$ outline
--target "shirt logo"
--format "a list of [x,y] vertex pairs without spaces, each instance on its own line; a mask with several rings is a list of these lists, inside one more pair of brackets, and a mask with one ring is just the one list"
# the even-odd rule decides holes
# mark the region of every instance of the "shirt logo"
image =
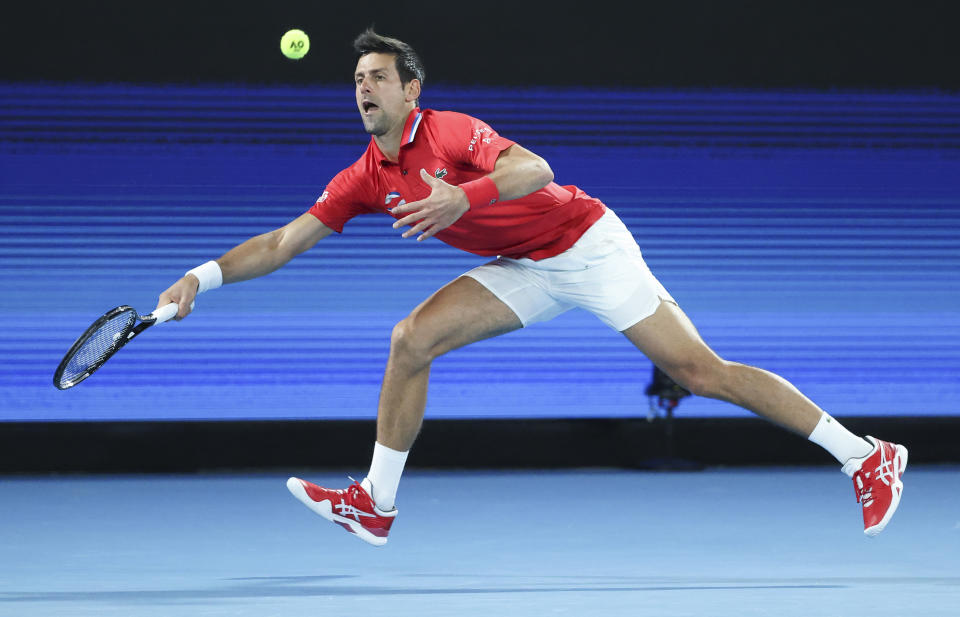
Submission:
[[323,202],[327,199],[329,195],[329,191],[324,191],[320,197],[317,199],[318,203]]
[[434,174],[436,178],[441,179],[446,176],[448,172],[447,172],[446,168],[438,168],[435,172],[435,174]]
[[386,209],[389,211],[394,207],[402,206],[406,203],[405,199],[401,199],[398,203],[391,205],[391,202],[399,197],[400,197],[400,193],[395,191],[387,194],[385,198],[385,206],[391,206]]
[[484,133],[491,132],[491,129],[486,127],[482,127],[480,128],[474,129],[472,137],[468,147],[468,151],[474,151],[474,148],[478,141],[482,141],[484,143],[491,143],[491,137],[484,137]]

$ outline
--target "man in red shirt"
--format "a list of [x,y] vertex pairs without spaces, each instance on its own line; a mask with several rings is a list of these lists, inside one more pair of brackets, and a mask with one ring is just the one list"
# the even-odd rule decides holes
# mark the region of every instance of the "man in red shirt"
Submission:
[[420,59],[408,44],[367,30],[353,42],[359,57],[355,72],[356,102],[371,143],[358,161],[335,176],[309,211],[281,228],[247,240],[219,258],[191,270],[160,296],[158,306],[176,301],[180,307],[177,319],[185,318],[197,293],[272,272],[361,214],[384,213],[394,217],[393,228],[410,227],[401,236],[421,241],[433,236],[462,250],[496,258],[440,288],[394,328],[378,408],[377,435],[370,471],[364,480],[344,490],[330,490],[296,478],[288,479],[288,490],[314,511],[374,545],[383,545],[398,511],[393,504],[406,458],[422,424],[431,362],[448,351],[548,319],[576,307],[587,309],[627,338],[669,376],[695,394],[735,403],[826,448],[853,480],[868,536],[881,532],[898,506],[908,454],[903,446],[850,433],[785,380],[767,371],[722,359],[707,346],[682,310],[646,267],[634,238],[611,210],[576,187],[555,185],[552,171],[544,159],[501,136],[480,120],[459,113],[421,110],[418,106],[424,74]]

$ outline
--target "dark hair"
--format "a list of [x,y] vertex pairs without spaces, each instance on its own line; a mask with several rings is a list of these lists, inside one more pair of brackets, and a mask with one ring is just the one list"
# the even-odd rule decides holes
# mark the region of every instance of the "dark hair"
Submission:
[[402,84],[406,84],[415,79],[419,80],[422,86],[425,80],[425,72],[421,59],[409,44],[394,38],[383,36],[375,32],[372,26],[355,38],[353,43],[354,51],[361,57],[370,53],[395,54],[395,65]]

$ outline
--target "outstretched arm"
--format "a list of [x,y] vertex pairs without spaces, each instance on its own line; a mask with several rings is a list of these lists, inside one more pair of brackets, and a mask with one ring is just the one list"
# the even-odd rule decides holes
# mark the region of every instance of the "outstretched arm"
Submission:
[[[421,233],[417,241],[425,240],[456,222],[471,206],[467,193],[459,186],[451,185],[421,169],[421,179],[431,187],[431,194],[425,199],[393,208],[393,214],[409,214],[393,223],[394,229],[420,221],[401,235],[405,238]],[[543,188],[554,180],[553,172],[545,160],[532,152],[515,144],[501,152],[496,161],[494,169],[484,180],[492,181],[498,194],[498,202],[521,198]]]
[[[310,248],[333,231],[311,214],[306,213],[281,228],[251,238],[230,250],[216,261],[222,273],[222,284],[242,281],[265,275],[283,266],[294,257]],[[187,274],[160,295],[157,308],[175,301],[180,307],[175,319],[180,320],[190,314],[190,306],[198,292],[199,279],[194,274]]]

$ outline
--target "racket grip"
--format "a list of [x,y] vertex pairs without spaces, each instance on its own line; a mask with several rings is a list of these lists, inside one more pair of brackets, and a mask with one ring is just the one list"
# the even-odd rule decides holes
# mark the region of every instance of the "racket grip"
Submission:
[[[159,324],[169,320],[177,314],[179,307],[178,303],[170,303],[154,311],[152,314],[156,319],[155,323]],[[196,302],[191,302],[191,311],[194,307]]]
[[158,324],[169,320],[177,314],[179,307],[177,303],[170,303],[157,309],[152,314],[156,319],[155,323]]

